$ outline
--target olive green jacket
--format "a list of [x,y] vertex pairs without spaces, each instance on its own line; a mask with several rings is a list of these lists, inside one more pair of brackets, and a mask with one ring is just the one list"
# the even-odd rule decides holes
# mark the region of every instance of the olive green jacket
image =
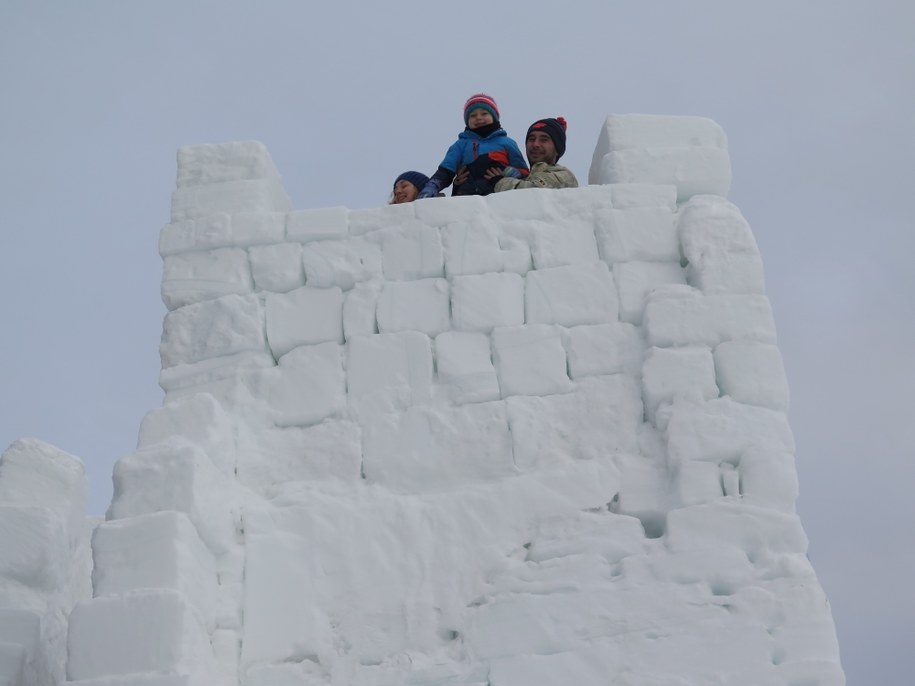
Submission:
[[538,162],[533,165],[527,178],[519,179],[507,177],[499,180],[495,186],[495,192],[517,189],[534,188],[573,188],[578,187],[578,183],[573,173],[567,168],[561,165],[549,165],[544,162]]

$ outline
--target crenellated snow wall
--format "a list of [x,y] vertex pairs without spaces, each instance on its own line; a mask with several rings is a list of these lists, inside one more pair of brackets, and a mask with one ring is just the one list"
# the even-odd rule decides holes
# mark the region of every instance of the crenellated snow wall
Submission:
[[137,451],[118,461],[112,507],[93,535],[92,599],[78,603],[70,618],[67,678],[77,685],[401,686],[485,686],[734,684],[799,686],[844,684],[830,608],[806,556],[807,540],[793,507],[797,491],[786,382],[755,239],[739,210],[725,199],[731,175],[724,132],[707,118],[610,116],[601,131],[587,187],[429,200],[365,210],[334,208],[293,211],[266,148],[252,141],[181,149],[171,222],[160,234],[166,316],[160,349],[165,403],[142,422]]

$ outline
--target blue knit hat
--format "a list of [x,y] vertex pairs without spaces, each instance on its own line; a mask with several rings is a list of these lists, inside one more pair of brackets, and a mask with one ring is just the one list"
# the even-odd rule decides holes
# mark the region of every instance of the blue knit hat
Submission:
[[429,177],[417,171],[406,171],[398,176],[395,180],[394,187],[400,180],[405,180],[416,186],[420,191],[428,183]]

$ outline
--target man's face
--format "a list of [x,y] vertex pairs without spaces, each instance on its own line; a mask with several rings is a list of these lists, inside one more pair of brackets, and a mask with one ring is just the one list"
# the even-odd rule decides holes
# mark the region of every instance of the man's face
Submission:
[[528,136],[526,140],[526,152],[529,163],[532,165],[539,162],[545,162],[551,165],[556,163],[558,158],[555,146],[549,135],[541,131],[532,131]]

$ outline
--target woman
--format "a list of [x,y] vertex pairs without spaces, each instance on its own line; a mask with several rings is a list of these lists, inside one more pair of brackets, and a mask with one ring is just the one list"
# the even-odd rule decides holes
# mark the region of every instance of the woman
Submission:
[[429,177],[417,171],[408,171],[399,175],[394,183],[392,194],[388,204],[398,204],[411,202],[416,199],[420,191],[429,182]]

